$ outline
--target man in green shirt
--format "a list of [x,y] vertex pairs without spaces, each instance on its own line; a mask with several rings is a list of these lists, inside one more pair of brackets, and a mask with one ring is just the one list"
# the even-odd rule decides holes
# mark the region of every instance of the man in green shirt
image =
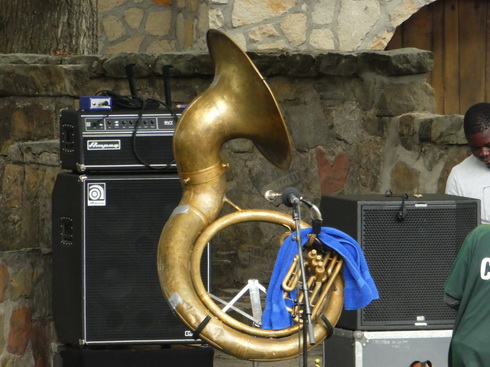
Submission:
[[449,367],[490,367],[490,225],[481,225],[469,233],[462,245],[445,285],[446,303],[457,310],[449,352]]

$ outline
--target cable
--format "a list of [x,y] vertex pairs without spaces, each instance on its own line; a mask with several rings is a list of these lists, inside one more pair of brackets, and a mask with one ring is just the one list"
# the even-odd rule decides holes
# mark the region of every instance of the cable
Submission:
[[123,96],[108,90],[104,90],[97,92],[96,96],[104,96],[111,97],[113,109],[121,109],[125,110],[129,109],[134,110],[139,109],[138,118],[135,123],[132,135],[132,144],[133,152],[137,160],[146,167],[155,170],[167,170],[175,163],[174,159],[166,164],[162,167],[155,167],[153,166],[142,158],[138,151],[137,142],[137,132],[144,114],[147,110],[156,109],[161,106],[171,114],[174,119],[175,127],[179,118],[172,108],[165,102],[153,98],[144,99],[134,96]]
[[177,114],[173,111],[164,103],[160,101],[151,99],[146,100],[142,101],[142,105],[138,115],[138,118],[135,124],[134,129],[132,135],[132,142],[133,152],[137,160],[146,167],[150,169],[157,170],[167,170],[171,168],[173,163],[175,163],[175,159],[167,163],[162,167],[156,167],[145,161],[140,155],[138,151],[137,144],[137,132],[141,122],[144,113],[146,109],[146,103],[154,104],[156,103],[165,105],[165,106],[172,115],[175,123],[174,126],[177,124],[178,118]]
[[405,201],[410,196],[406,193],[405,193],[401,195],[395,195],[390,191],[392,190],[387,190],[385,193],[385,197],[399,197],[402,199],[401,206],[396,215],[396,219],[399,223],[400,222],[404,221],[406,216],[407,212],[405,205]]
[[[158,101],[153,99],[149,99],[143,100],[142,98],[134,96],[123,96],[113,92],[109,90],[103,90],[96,93],[97,96],[102,96],[111,97],[112,101],[113,109],[138,109],[142,108],[145,103],[146,108],[158,108],[162,103]],[[167,109],[171,109],[169,107],[165,106]]]

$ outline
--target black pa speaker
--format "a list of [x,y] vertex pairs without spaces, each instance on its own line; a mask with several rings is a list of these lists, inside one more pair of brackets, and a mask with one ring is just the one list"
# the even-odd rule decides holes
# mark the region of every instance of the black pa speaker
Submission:
[[462,243],[468,233],[480,223],[479,200],[447,195],[429,194],[420,196],[348,195],[328,196],[322,197],[320,208],[325,226],[336,228],[350,235],[360,244],[380,295],[380,299],[372,301],[367,307],[354,311],[344,311],[336,327],[352,330],[390,330],[445,329],[452,328],[455,312],[444,303],[444,284]]
[[[181,185],[176,175],[148,174],[81,175],[74,173],[60,173],[56,179],[52,200],[53,274],[53,317],[59,340],[64,343],[78,345],[179,343],[196,342],[191,333],[171,310],[163,295],[158,278],[157,263],[157,250],[160,234],[165,223],[181,199]],[[209,287],[209,248],[207,254],[203,256],[202,271],[203,281]]]
[[182,367],[213,367],[214,350],[209,347],[200,347],[198,348],[163,349],[82,349],[68,348],[59,352],[59,356],[54,367],[173,367],[177,366]]

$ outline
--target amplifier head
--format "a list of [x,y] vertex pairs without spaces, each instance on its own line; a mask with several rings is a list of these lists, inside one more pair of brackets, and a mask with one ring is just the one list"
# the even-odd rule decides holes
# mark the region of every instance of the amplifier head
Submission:
[[176,168],[174,163],[172,141],[175,128],[182,111],[153,110],[140,113],[133,111],[98,111],[62,110],[60,117],[60,152],[61,168],[68,169],[81,173],[100,171],[126,171],[157,170],[175,172]]

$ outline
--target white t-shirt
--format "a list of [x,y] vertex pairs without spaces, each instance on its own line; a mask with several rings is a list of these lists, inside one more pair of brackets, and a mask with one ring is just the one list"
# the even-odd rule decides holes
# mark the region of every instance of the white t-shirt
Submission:
[[471,155],[453,168],[450,173],[446,185],[446,194],[454,195],[478,199],[480,200],[481,216],[481,223],[486,224],[490,223],[490,169],[482,162],[472,155]]

